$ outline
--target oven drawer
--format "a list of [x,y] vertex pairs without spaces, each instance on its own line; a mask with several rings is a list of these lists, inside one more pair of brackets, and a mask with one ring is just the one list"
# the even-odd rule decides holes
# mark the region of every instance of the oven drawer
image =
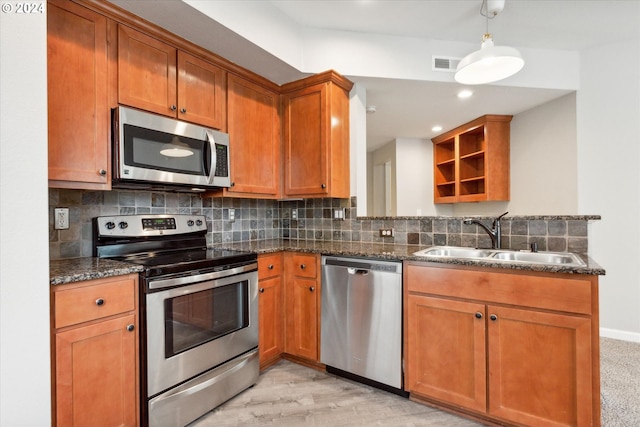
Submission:
[[69,289],[54,291],[55,317],[55,327],[59,328],[118,314],[132,311],[136,309],[135,279],[131,275],[124,278],[99,279],[85,282],[86,286],[76,287]]

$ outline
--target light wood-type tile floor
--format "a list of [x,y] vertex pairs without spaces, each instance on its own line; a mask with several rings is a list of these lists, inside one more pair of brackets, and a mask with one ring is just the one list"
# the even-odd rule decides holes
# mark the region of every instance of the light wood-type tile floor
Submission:
[[189,427],[290,426],[300,427],[309,426],[354,426],[435,426],[462,427],[481,426],[479,423],[420,404],[399,396],[329,374],[318,371],[283,360],[262,373],[257,384],[249,389],[190,424]]

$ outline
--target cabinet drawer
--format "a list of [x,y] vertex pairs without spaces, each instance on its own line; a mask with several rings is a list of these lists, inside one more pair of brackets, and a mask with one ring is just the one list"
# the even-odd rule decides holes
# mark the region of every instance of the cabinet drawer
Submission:
[[592,286],[595,276],[568,275],[522,271],[518,272],[504,272],[437,266],[418,263],[405,263],[405,279],[408,292],[430,294],[458,298],[560,311],[585,314],[592,314]]
[[59,328],[135,310],[136,306],[136,280],[133,278],[121,279],[116,280],[87,282],[88,286],[77,287],[54,292],[55,316],[55,327]]
[[292,275],[298,277],[313,278],[317,278],[316,255],[312,254],[298,254],[296,253],[291,256],[291,271]]
[[283,270],[282,265],[282,256],[281,252],[276,254],[267,254],[258,256],[258,274],[259,280],[281,275]]

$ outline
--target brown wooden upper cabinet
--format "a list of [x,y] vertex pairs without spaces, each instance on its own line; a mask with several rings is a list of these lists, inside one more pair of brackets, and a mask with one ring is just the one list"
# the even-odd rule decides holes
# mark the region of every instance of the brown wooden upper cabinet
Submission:
[[51,0],[48,4],[47,16],[48,78],[48,146],[49,186],[53,187],[107,190],[111,189],[109,135],[111,90],[109,69],[110,47],[108,43],[108,19],[97,13],[69,1]]
[[278,112],[279,99],[278,88],[275,84],[272,90],[235,75],[228,74],[228,131],[232,148],[230,152],[230,168],[232,187],[223,191],[225,196],[242,197],[278,198],[280,193],[281,158],[280,127],[280,120]]
[[221,68],[126,26],[120,25],[118,31],[118,99],[119,103],[198,124],[220,130],[226,131],[226,72]]
[[282,86],[283,102],[284,179],[284,196],[303,197],[325,197],[346,198],[350,197],[349,150],[349,92],[354,84],[332,70],[297,81]]
[[512,116],[502,115],[485,115],[432,139],[434,146],[434,203],[446,203],[492,201],[508,201],[510,197],[510,124]]

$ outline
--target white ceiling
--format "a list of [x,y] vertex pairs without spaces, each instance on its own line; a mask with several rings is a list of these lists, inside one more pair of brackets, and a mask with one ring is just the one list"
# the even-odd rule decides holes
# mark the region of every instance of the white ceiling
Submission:
[[[367,104],[376,106],[377,113],[367,116],[367,146],[369,151],[397,138],[431,138],[439,133],[430,129],[436,123],[448,130],[484,114],[516,114],[569,93],[569,90],[543,89],[489,85],[473,86],[474,96],[461,101],[454,95],[461,87],[454,83],[347,76],[367,88]],[[456,42],[479,43],[487,22],[480,14],[481,0],[270,0],[273,6],[296,25],[312,29],[348,31],[376,35],[404,36]],[[497,44],[528,48],[576,51],[640,36],[640,0],[507,0],[504,10],[488,23]],[[280,84],[299,78],[303,75],[293,67],[213,20],[207,19],[181,1],[112,0],[116,4],[166,28]]]

